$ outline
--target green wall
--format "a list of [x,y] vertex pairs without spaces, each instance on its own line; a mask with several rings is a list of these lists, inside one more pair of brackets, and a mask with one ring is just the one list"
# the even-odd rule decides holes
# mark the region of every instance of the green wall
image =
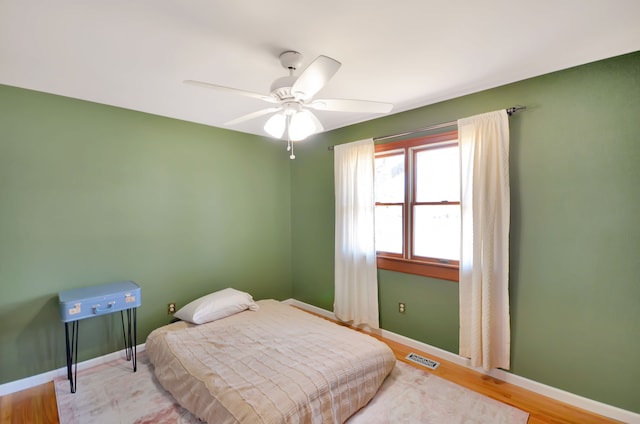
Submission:
[[[248,291],[256,298],[291,298],[290,163],[283,145],[263,138],[72,99],[8,87],[0,87],[0,384],[64,366],[64,327],[59,318],[57,294],[59,290],[131,279],[142,287],[142,304],[138,314],[139,344],[153,328],[170,321],[166,303],[174,301],[182,305],[200,295],[229,286]],[[123,348],[118,313],[80,322],[79,360],[101,355]]]
[[[628,410],[640,413],[640,223],[640,52],[557,72],[323,134],[297,147],[297,158],[292,165],[292,261],[294,298],[331,310],[333,301],[333,156],[327,146],[423,127],[519,104],[526,105],[528,109],[511,117],[511,182],[512,204],[510,283],[512,335],[512,373]],[[379,274],[381,327],[457,354],[458,348],[458,284],[382,270]],[[399,315],[396,303],[405,301],[408,312]]]
[[[281,144],[263,138],[0,85],[0,384],[64,366],[64,331],[58,315],[57,291],[131,278],[142,286],[142,304],[139,313],[139,343],[154,328],[169,321],[165,304],[175,300],[179,306],[200,295],[230,285],[250,292],[257,298],[296,298],[331,311],[333,300],[333,156],[327,146],[417,128],[519,104],[528,108],[510,119],[512,208],[511,257],[512,373],[606,403],[640,413],[640,332],[640,227],[637,222],[640,210],[640,52],[520,82],[322,134],[296,145],[296,160],[290,162]],[[382,328],[458,353],[458,284],[381,270],[379,277]],[[80,326],[80,360],[121,349],[120,323],[115,315],[83,321]],[[396,312],[399,300],[407,304],[406,315]]]

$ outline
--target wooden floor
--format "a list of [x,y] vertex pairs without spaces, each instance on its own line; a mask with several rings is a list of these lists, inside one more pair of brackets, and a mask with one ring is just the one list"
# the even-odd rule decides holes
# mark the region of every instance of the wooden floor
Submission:
[[[381,339],[389,345],[399,360],[403,360],[412,351],[440,362],[440,366],[434,371],[427,371],[480,393],[530,413],[529,424],[557,423],[578,423],[582,424],[599,423],[613,423],[617,422],[558,402],[554,400],[484,375],[461,366],[424,353],[392,341]],[[53,383],[48,383],[30,389],[0,397],[0,424],[49,424],[58,423],[57,408]],[[406,362],[419,368],[424,369],[410,362]]]
[[389,340],[383,340],[391,347],[398,359],[422,369],[425,369],[403,359],[411,352],[415,352],[441,363],[435,371],[427,370],[427,371],[487,396],[530,413],[528,424],[565,423],[595,424],[612,423],[620,423],[614,420],[585,411],[557,401],[522,388],[485,375],[462,366],[449,362]]
[[18,423],[23,424],[58,423],[58,414],[53,383],[51,382],[30,389],[0,397],[0,423]]

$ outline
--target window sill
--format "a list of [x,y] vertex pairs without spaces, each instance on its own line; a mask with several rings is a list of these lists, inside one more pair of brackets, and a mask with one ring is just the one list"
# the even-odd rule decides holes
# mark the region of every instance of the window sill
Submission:
[[442,279],[457,282],[459,281],[459,267],[455,265],[423,262],[410,260],[399,258],[377,256],[377,268],[382,269],[406,273],[428,277]]

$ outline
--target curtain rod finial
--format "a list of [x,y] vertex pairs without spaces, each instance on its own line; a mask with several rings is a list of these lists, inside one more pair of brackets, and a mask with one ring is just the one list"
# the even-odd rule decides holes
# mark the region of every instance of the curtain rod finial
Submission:
[[507,114],[510,116],[519,111],[522,110],[526,109],[526,106],[521,105],[517,105],[506,109]]

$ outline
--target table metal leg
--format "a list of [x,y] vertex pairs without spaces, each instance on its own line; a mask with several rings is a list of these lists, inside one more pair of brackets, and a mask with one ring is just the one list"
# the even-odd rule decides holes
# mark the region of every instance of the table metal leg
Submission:
[[[73,321],[71,322],[65,322],[67,369],[67,376],[69,380],[71,393],[76,393],[77,371],[77,359],[79,327],[79,321]],[[71,331],[69,328],[69,324],[71,324]]]
[[[127,325],[127,330],[125,330],[125,325],[124,310],[120,310],[121,314],[122,332],[124,341],[126,360],[129,361],[131,360],[131,356],[130,345],[128,335],[130,331],[130,330]],[[127,322],[129,321],[128,316],[128,310],[126,310],[127,314]]]
[[133,369],[135,373],[137,370],[137,308],[133,308],[133,362]]
[[126,309],[127,324],[125,332],[124,315],[124,311],[121,311],[121,315],[126,357],[127,361],[132,361],[133,371],[137,372],[137,308]]

